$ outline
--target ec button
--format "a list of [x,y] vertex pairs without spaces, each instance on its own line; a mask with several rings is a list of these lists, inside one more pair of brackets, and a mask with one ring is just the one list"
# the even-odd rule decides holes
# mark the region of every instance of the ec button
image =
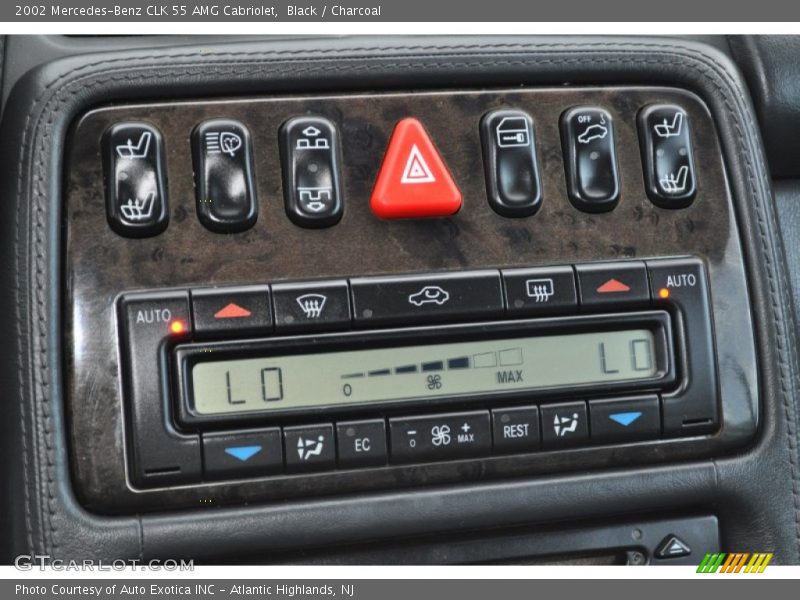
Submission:
[[365,421],[357,421],[337,423],[337,439],[338,461],[339,466],[343,468],[351,468],[375,466],[384,466],[387,462],[387,451],[385,423],[383,419]]

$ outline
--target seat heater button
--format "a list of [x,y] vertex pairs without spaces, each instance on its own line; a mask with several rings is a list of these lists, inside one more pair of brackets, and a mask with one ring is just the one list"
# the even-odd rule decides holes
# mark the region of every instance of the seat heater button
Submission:
[[647,193],[651,201],[659,207],[673,209],[689,207],[696,195],[696,180],[689,119],[687,114],[681,107],[674,105],[652,105],[641,110],[638,117],[638,122],[641,150],[643,158],[645,184]]
[[114,125],[104,134],[102,143],[106,181],[106,208],[109,225],[119,235],[127,237],[148,237],[157,235],[167,228],[169,216],[166,187],[163,140],[158,130],[148,123],[119,123]]

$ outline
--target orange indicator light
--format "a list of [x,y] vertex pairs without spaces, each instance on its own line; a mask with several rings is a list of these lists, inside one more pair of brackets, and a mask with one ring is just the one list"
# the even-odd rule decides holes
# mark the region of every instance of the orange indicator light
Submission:
[[667,288],[661,288],[658,293],[660,299],[665,299],[669,298],[670,294],[670,290]]
[[174,335],[178,335],[183,334],[186,330],[186,326],[184,322],[180,320],[174,320],[169,323],[169,329],[170,333]]

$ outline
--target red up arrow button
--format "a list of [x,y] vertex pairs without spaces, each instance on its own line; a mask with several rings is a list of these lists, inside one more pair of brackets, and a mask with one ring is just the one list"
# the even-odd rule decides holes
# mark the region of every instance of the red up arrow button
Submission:
[[387,219],[435,217],[452,215],[462,207],[462,196],[445,164],[422,125],[416,118],[405,118],[397,124],[390,140],[370,201],[371,209],[379,218]]

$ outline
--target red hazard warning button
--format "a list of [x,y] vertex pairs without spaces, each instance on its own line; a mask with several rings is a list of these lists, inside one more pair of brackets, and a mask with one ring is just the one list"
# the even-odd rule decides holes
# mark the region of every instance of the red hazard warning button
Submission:
[[452,215],[462,207],[462,196],[445,164],[422,125],[417,119],[407,118],[400,121],[395,128],[389,143],[370,201],[372,211],[379,217],[385,219],[434,217]]

